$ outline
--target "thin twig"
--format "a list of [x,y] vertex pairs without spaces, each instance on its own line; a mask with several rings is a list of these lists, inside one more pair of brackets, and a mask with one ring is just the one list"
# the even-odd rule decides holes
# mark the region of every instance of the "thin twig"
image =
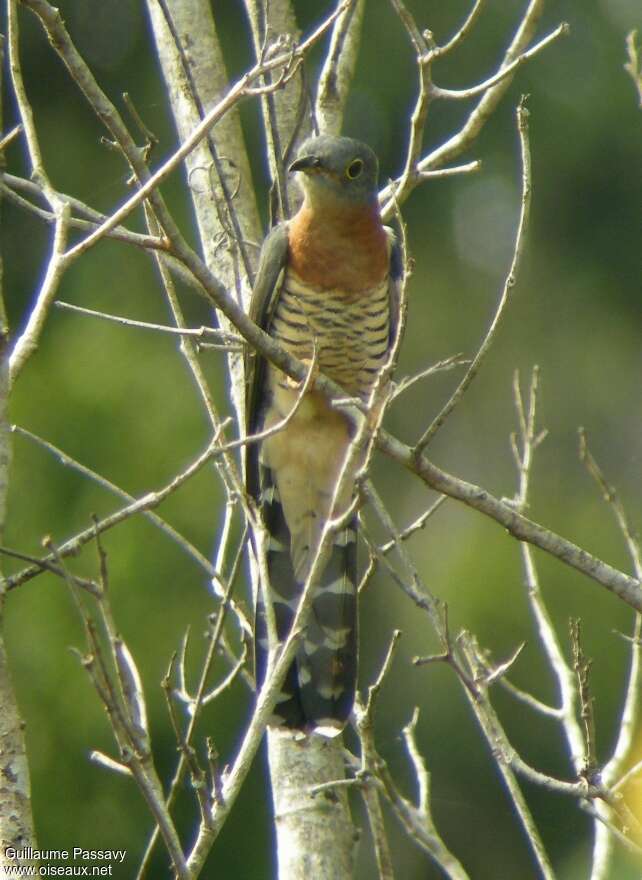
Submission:
[[[538,574],[531,547],[522,541],[520,548],[528,601],[536,624],[540,642],[545,652],[550,670],[556,682],[560,700],[559,715],[574,770],[579,775],[582,768],[584,742],[581,729],[577,719],[578,694],[576,677],[565,657],[551,617],[541,592]],[[532,372],[527,407],[524,406],[518,371],[514,373],[513,384],[514,401],[519,423],[519,440],[514,436],[512,447],[519,476],[517,493],[512,503],[520,513],[528,507],[529,486],[534,454],[546,435],[546,431],[538,430],[536,421],[539,385],[539,368],[535,366]]]
[[459,165],[429,170],[417,171],[418,179],[422,181],[444,178],[464,174],[474,173],[482,169],[482,160],[475,160]]
[[9,359],[10,373],[10,383],[13,384],[28,360],[37,348],[49,310],[57,293],[60,282],[68,264],[64,254],[69,228],[70,209],[68,204],[60,203],[55,208],[56,220],[52,251],[48,264],[46,273],[25,327],[13,346]]
[[376,775],[380,760],[376,751],[374,735],[374,718],[376,703],[385,679],[388,675],[401,633],[399,630],[394,630],[383,663],[374,683],[368,687],[367,699],[364,707],[357,699],[355,706],[356,728],[361,745],[362,760],[359,775],[365,783],[361,788],[370,826],[380,880],[394,880],[394,870],[377,789],[367,783],[368,778]]
[[[230,88],[223,99],[210,110],[191,134],[154,174],[141,181],[139,189],[97,229],[70,249],[65,255],[70,262],[93,245],[109,231],[121,223],[126,216],[147,198],[159,185],[185,158],[208,133],[211,128],[221,117],[241,100],[256,93],[253,83],[267,72],[274,70],[286,70],[301,60],[312,46],[320,39],[352,0],[345,0],[309,36],[293,49],[257,64]],[[94,95],[95,80],[71,43],[59,13],[43,0],[21,0],[25,5],[36,13],[42,20],[56,49],[63,54],[63,59],[85,92]],[[279,81],[270,86],[271,90],[279,87],[283,83]]]
[[[217,452],[219,443],[215,439],[207,447],[192,463],[161,489],[148,493],[97,522],[97,524],[80,532],[57,547],[57,555],[63,558],[76,555],[83,546],[95,538],[97,532],[101,534],[137,514],[155,508],[200,470]],[[6,579],[6,589],[11,590],[40,574],[42,570],[40,566],[30,566]],[[50,555],[43,560],[48,563],[56,560]]]
[[[45,192],[36,182],[10,174],[4,174],[0,183],[0,189],[4,195],[24,210],[31,212],[49,224],[55,223],[56,217],[55,213],[38,207],[27,199],[20,196],[16,190],[33,197],[46,200]],[[155,249],[164,251],[174,271],[181,273],[181,277],[190,284],[194,283],[192,276],[188,275],[182,265],[175,260],[167,253],[168,241],[164,238],[159,238],[134,232],[122,226],[117,226],[108,233],[109,237],[146,250]],[[70,217],[69,223],[70,227],[90,231],[94,230],[107,219],[106,215],[94,209],[77,198],[65,193],[54,191],[57,198],[62,202],[66,202],[76,214],[84,215],[84,219],[74,216]]]
[[436,98],[456,100],[465,100],[486,92],[494,86],[513,74],[517,68],[529,60],[561,36],[569,33],[570,29],[567,23],[563,22],[553,31],[536,43],[528,50],[519,55],[509,64],[503,67],[488,79],[466,89],[446,89],[433,85],[433,96]]
[[[610,756],[599,771],[603,783],[615,795],[622,784],[623,770],[633,751],[640,712],[640,694],[642,679],[642,616],[639,612],[635,617],[632,637],[628,639],[630,646],[630,654],[628,676],[616,740]],[[620,798],[609,802],[605,800],[595,804],[595,816],[598,821],[595,828],[591,880],[605,880],[611,870],[614,838],[623,838],[630,843],[631,830],[633,823],[628,815],[622,815],[625,804]],[[636,576],[642,579],[642,559],[639,542],[631,527],[624,507],[615,488],[608,481],[589,449],[586,432],[579,428],[580,458],[599,488],[604,499],[612,511],[629,553]],[[611,820],[614,814],[618,817],[626,831],[614,834]]]
[[365,0],[355,0],[336,20],[333,26],[330,44],[319,78],[315,106],[315,115],[320,133],[338,135],[341,130],[343,117],[358,54],[365,3]]
[[[93,470],[74,459],[70,455],[43,438],[17,425],[12,425],[12,431],[36,444],[54,456],[64,466],[72,469],[130,505],[136,503],[136,498]],[[153,510],[143,510],[143,515],[190,556],[212,578],[216,576],[217,572],[209,559],[205,556],[183,536]]]
[[639,105],[642,109],[642,66],[639,59],[637,41],[637,31],[633,30],[626,36],[626,50],[627,60],[624,65],[624,69],[630,76],[637,92]]
[[[394,190],[398,190],[398,200],[402,204],[421,179],[420,173],[445,165],[470,147],[492,114],[507,90],[512,80],[512,75],[502,79],[485,91],[481,98],[466,119],[462,127],[444,143],[427,154],[416,165],[416,174],[407,179],[407,185],[401,191],[398,180],[383,188],[380,194],[380,202],[385,205],[384,213],[387,217],[391,207],[391,198]],[[544,9],[544,0],[530,0],[498,69],[502,70],[527,50],[528,45],[534,34]]]
[[243,347],[243,341],[240,337],[232,335],[221,329],[204,326],[197,328],[190,328],[176,327],[141,321],[117,315],[110,314],[58,300],[54,305],[59,308],[92,317],[129,327],[180,336],[189,336],[195,339],[200,339],[211,337],[222,341],[221,349],[229,351],[233,350],[240,351]]
[[589,781],[597,771],[596,735],[593,702],[590,685],[590,673],[592,661],[587,659],[583,651],[581,629],[581,621],[573,618],[570,622],[570,633],[573,656],[573,667],[577,678],[580,707],[580,715],[583,726],[585,748],[582,773]]
[[[417,95],[410,119],[408,144],[404,167],[400,179],[393,192],[392,196],[397,204],[401,204],[406,193],[410,191],[422,150],[424,129],[431,100],[433,96],[432,67],[433,57],[430,50],[433,46],[430,35],[421,33],[414,19],[402,0],[391,0],[392,5],[407,32],[415,52],[418,76],[418,88]],[[387,213],[387,206],[382,210],[385,217]]]
[[4,151],[9,144],[22,133],[24,127],[20,124],[18,124],[4,136],[5,137],[0,138],[0,153]]
[[[30,563],[30,564],[64,579],[65,577],[63,570],[54,563],[10,548],[0,546],[0,553],[9,557]],[[95,581],[75,575],[74,577],[78,586],[88,592],[96,598],[100,597],[101,588]]]
[[[486,687],[481,681],[474,699],[467,688],[465,691],[470,705],[492,752],[496,758],[495,764],[501,776],[535,858],[540,873],[544,880],[554,880],[554,873],[547,853],[540,835],[513,771],[515,759],[519,760],[511,748],[487,697]],[[461,633],[459,641],[474,678],[478,680],[479,665],[474,642],[467,633]]]
[[435,374],[435,373],[449,370],[459,366],[470,364],[470,360],[464,357],[460,353],[441,360],[427,368],[411,376],[403,377],[397,382],[391,398],[391,402],[395,401],[400,395],[404,393],[416,383]]
[[[407,745],[412,742],[410,753],[418,781],[420,806],[418,808],[400,793],[386,764],[379,756],[376,749],[372,720],[357,702],[358,727],[362,751],[361,767],[355,768],[357,777],[367,789],[374,786],[385,796],[395,816],[402,825],[407,834],[444,872],[450,880],[469,880],[469,876],[459,861],[450,851],[439,834],[430,811],[428,778],[425,769],[425,765],[416,747],[412,722],[402,732]],[[413,719],[417,717],[416,709]]]
[[[58,548],[48,538],[46,545],[65,577],[84,625],[88,643],[89,653],[82,661],[108,714],[114,736],[120,748],[124,763],[130,771],[163,837],[178,880],[191,880],[176,828],[162,798],[162,788],[150,756],[146,731],[142,730],[136,720],[143,720],[136,710],[130,715],[133,705],[129,702],[132,673],[137,677],[131,656],[128,651],[126,680],[121,677],[123,656],[118,647],[125,645],[116,633],[111,613],[105,576],[106,564],[100,546],[102,589],[98,607],[111,649],[113,662],[118,672],[117,685],[113,680],[93,621],[76,591],[77,585],[74,576],[67,571]],[[94,523],[94,536],[98,542],[97,523]],[[144,699],[140,690],[135,699]],[[133,686],[138,690],[140,683]]]
[[440,57],[447,54],[456,48],[468,35],[482,10],[485,0],[475,0],[474,4],[469,14],[460,27],[446,43],[433,50],[437,57]]
[[531,195],[531,162],[528,132],[528,111],[525,105],[525,100],[523,96],[517,109],[517,126],[519,135],[522,171],[522,188],[520,213],[511,263],[494,316],[481,344],[469,368],[454,392],[416,444],[417,453],[421,452],[431,440],[461,399],[478,372],[496,336],[507,307],[513,289],[516,283],[526,239],[530,213]]
[[398,547],[399,541],[405,541],[418,531],[424,529],[427,522],[446,500],[446,496],[442,495],[437,498],[433,504],[410,524],[403,529],[392,539],[388,542],[380,546],[379,550],[384,556],[392,550]]

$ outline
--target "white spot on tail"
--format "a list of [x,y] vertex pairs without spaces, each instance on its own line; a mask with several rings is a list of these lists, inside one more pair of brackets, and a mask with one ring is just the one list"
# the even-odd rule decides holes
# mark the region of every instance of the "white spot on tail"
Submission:
[[356,542],[356,533],[354,529],[349,528],[341,531],[336,536],[334,542],[334,546],[347,546],[348,544]]

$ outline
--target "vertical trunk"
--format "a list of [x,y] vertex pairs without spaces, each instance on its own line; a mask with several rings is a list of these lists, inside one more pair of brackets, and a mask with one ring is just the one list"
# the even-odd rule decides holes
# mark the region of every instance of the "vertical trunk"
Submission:
[[353,875],[353,863],[357,840],[356,830],[352,823],[345,786],[327,787],[315,794],[310,791],[316,786],[344,779],[344,769],[342,753],[343,744],[341,736],[331,739],[314,734],[298,740],[291,732],[279,729],[268,729],[268,751],[277,841],[279,880],[349,880]]
[[[233,109],[224,116],[211,132],[186,159],[186,173],[198,228],[202,252],[207,265],[247,309],[249,300],[250,284],[262,235],[238,110]],[[204,0],[168,0],[161,6],[158,0],[147,0],[147,6],[163,76],[168,93],[176,129],[181,140],[185,139],[211,107],[221,99],[228,87],[228,79],[210,4]],[[242,355],[232,353],[227,357],[231,376],[230,391],[237,417],[243,425],[245,405]],[[222,325],[229,330],[226,320],[219,315]]]
[[[27,761],[24,732],[24,724],[19,714],[10,674],[3,636],[4,608],[4,586],[0,577],[0,874],[5,875],[4,869],[17,864],[31,864],[30,860],[17,860],[11,856],[11,849],[35,846],[31,805],[29,771]],[[7,411],[9,392],[8,350],[8,330],[3,295],[3,272],[2,255],[0,251],[0,542],[4,533],[10,461],[11,442]],[[0,40],[0,94],[3,65],[2,43]],[[2,108],[0,102],[0,132],[3,132],[2,117]],[[3,158],[0,154],[0,171],[3,171]],[[1,203],[0,199],[0,229],[2,224]]]
[[[342,737],[330,740],[314,735],[298,741],[290,734],[270,729],[268,736],[270,775],[275,812],[280,880],[325,880],[348,880],[351,876],[355,837],[345,787],[325,789],[313,798],[309,787],[343,779]],[[209,4],[206,0],[166,0],[164,6],[171,20],[169,25],[158,0],[146,0],[178,133],[183,139],[199,121],[199,114],[221,96],[227,85],[221,52]],[[222,226],[220,206],[226,202],[216,174],[203,173],[217,157],[234,157],[242,185],[232,201],[244,241],[261,241],[254,193],[244,186],[252,181],[237,113],[228,114],[187,161],[190,187],[204,255],[209,267],[232,289],[240,287],[245,305],[252,271],[235,245],[220,247],[221,237],[229,235],[231,223]],[[267,131],[269,162],[275,179],[283,178],[282,154],[300,134],[309,132],[309,124],[302,117],[302,85],[299,79],[273,96],[263,96],[264,121]],[[272,0],[268,6],[272,38],[283,32],[297,32],[289,0]],[[232,397],[240,425],[244,420],[243,404],[244,388],[240,359],[230,362]],[[254,0],[245,3],[254,31],[255,49],[260,52],[259,8]],[[250,249],[250,264],[254,263],[257,253]],[[219,205],[218,211],[212,198],[211,185]]]

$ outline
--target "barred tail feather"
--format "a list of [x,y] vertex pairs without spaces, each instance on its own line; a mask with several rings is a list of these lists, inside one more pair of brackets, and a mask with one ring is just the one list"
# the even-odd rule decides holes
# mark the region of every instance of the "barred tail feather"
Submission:
[[342,729],[349,715],[354,701],[357,673],[357,639],[358,625],[356,583],[357,567],[356,544],[356,522],[354,521],[337,535],[329,559],[314,593],[308,624],[296,659],[300,701],[304,715],[309,725],[326,734],[336,734]]
[[[276,635],[280,642],[284,641],[290,631],[300,593],[295,577],[290,554],[290,536],[280,499],[269,468],[261,467],[261,482],[260,505],[265,526],[268,533],[268,544],[266,558],[269,580],[268,590],[272,604]],[[292,663],[282,687],[282,697],[275,705],[273,723],[301,729],[306,726],[299,696],[296,666]],[[269,645],[268,628],[262,594],[259,590],[256,607],[255,634],[255,661],[257,685],[261,685],[265,678]]]
[[[338,733],[346,722],[354,701],[357,671],[356,521],[337,534],[324,570],[313,589],[314,593],[308,621],[295,659],[287,674],[282,690],[282,697],[275,706],[273,723],[308,731],[313,730],[330,735]],[[297,565],[297,575],[292,560],[292,541],[278,493],[270,469],[263,467],[261,501],[264,522],[269,535],[267,559],[271,598],[277,636],[280,641],[284,641],[290,630],[302,592],[304,571],[310,565]],[[268,636],[264,608],[259,598],[256,616],[256,654],[257,682],[263,682],[267,658]]]

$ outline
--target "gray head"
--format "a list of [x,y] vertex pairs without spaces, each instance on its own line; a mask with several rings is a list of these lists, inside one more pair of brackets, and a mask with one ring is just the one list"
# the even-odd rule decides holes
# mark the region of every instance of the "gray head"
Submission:
[[297,158],[288,169],[292,172],[301,172],[303,176],[301,184],[307,195],[314,200],[329,197],[347,199],[352,202],[371,203],[377,199],[378,163],[376,155],[365,143],[349,138],[323,135],[310,138],[301,145]]

